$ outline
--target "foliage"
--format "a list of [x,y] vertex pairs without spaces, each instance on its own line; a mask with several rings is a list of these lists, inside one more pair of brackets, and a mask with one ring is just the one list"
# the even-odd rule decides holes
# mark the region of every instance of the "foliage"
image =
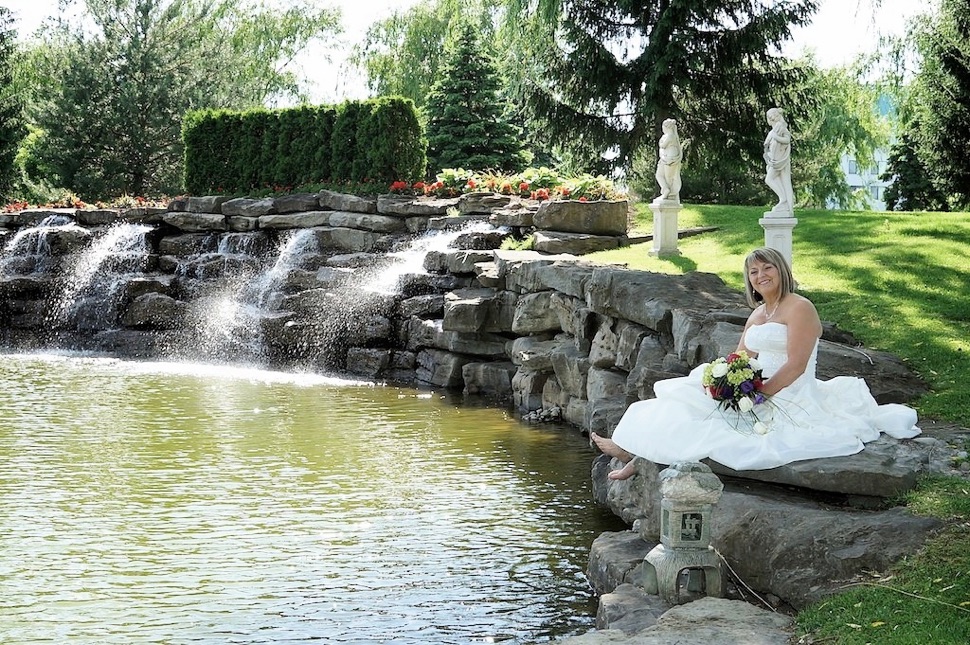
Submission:
[[557,199],[587,201],[623,199],[624,195],[616,189],[612,181],[602,176],[582,175],[575,177],[563,177],[549,168],[526,168],[522,173],[503,174],[492,171],[475,172],[462,168],[447,168],[438,173],[434,182],[417,182],[413,184],[403,181],[394,181],[388,189],[391,193],[407,195],[423,195],[449,198],[468,193],[485,191],[537,200]]
[[16,34],[12,27],[13,20],[9,9],[0,6],[0,197],[6,197],[17,180],[17,170],[14,162],[18,145],[25,132],[22,110],[22,104],[14,85],[13,67],[15,52],[15,40]]
[[444,62],[444,48],[448,35],[457,21],[473,21],[481,38],[489,43],[495,35],[493,16],[504,0],[424,0],[404,11],[397,11],[388,18],[375,22],[369,27],[363,43],[355,47],[351,60],[365,71],[369,88],[373,95],[399,95],[411,99],[419,109],[423,108],[434,80],[440,77]]
[[944,211],[949,209],[946,200],[933,184],[914,144],[910,132],[903,132],[898,141],[893,144],[890,150],[886,172],[879,178],[890,183],[885,192],[887,210],[927,210]]
[[[970,320],[964,295],[970,276],[965,250],[970,247],[970,217],[965,213],[911,212],[897,213],[818,211],[799,210],[793,270],[801,292],[814,302],[823,320],[834,321],[853,334],[868,348],[884,350],[901,357],[933,388],[914,403],[922,416],[949,420],[966,425],[970,419],[970,399],[966,395],[965,383],[970,382],[970,363],[966,358],[970,349]],[[679,228],[717,227],[717,234],[692,236],[678,241],[679,258],[657,258],[646,255],[638,245],[587,255],[589,260],[627,263],[632,268],[672,273],[696,270],[718,274],[741,292],[743,288],[742,263],[747,252],[764,241],[764,232],[758,223],[764,208],[733,206],[686,206],[677,217]],[[652,215],[646,204],[639,204],[634,230],[652,232]],[[913,278],[913,267],[919,267],[919,279]]]
[[349,101],[337,107],[321,106],[273,110],[257,109],[244,111],[212,110],[192,111],[185,116],[183,131],[185,155],[185,185],[189,193],[248,193],[266,187],[281,187],[327,181],[388,181],[399,178],[413,179],[422,176],[424,169],[424,142],[413,104],[408,99],[390,97],[365,101]]
[[846,152],[855,159],[860,168],[875,166],[875,150],[888,144],[889,114],[881,115],[880,110],[888,112],[882,86],[862,81],[868,70],[861,60],[850,66],[819,70],[812,59],[800,62],[804,71],[805,85],[801,92],[806,101],[793,109],[793,183],[797,187],[799,203],[816,208],[825,208],[830,201],[843,209],[857,209],[865,207],[869,202],[851,192],[841,165],[841,157]]
[[750,132],[761,132],[766,108],[781,104],[798,72],[772,53],[788,38],[790,27],[807,23],[818,4],[817,0],[765,3],[755,0],[694,0],[674,3],[632,2],[620,0],[579,0],[567,3],[556,0],[509,0],[508,27],[521,33],[523,78],[518,91],[531,119],[550,140],[591,160],[600,159],[599,168],[614,167],[629,169],[635,152],[659,139],[663,119],[674,117],[693,144],[685,153],[685,165],[715,159],[724,164],[710,171],[761,165],[761,140],[751,138]]
[[337,15],[331,10],[315,10],[308,4],[272,8],[223,0],[83,0],[84,13],[72,20],[66,12],[33,48],[31,115],[42,132],[35,146],[36,166],[45,168],[52,183],[93,197],[174,191],[181,180],[181,117],[188,109],[210,107],[250,107],[286,97],[298,98],[302,95],[286,63],[312,39],[337,31]]
[[500,82],[495,64],[479,40],[474,26],[469,22],[461,22],[446,45],[444,63],[427,99],[428,165],[433,170],[452,167],[462,164],[480,168],[492,168],[502,170],[516,170],[525,165],[518,132],[503,116],[504,106],[499,96]]
[[916,146],[918,157],[925,165],[936,188],[948,198],[952,205],[963,206],[970,205],[970,150],[965,144],[970,137],[970,59],[966,56],[970,46],[970,0],[941,0],[938,12],[933,16],[924,17],[915,31],[915,41],[922,60],[921,68],[914,82],[913,95],[913,127],[908,130]]

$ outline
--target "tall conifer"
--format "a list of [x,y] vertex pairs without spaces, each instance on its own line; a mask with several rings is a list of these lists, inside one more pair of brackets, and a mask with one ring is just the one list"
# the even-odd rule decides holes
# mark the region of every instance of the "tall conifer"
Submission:
[[462,167],[477,170],[487,169],[513,171],[521,169],[523,164],[522,149],[516,129],[504,117],[503,102],[499,95],[500,83],[495,63],[479,42],[476,29],[472,24],[465,22],[460,24],[446,46],[445,59],[437,80],[431,90],[426,103],[429,172],[434,173],[444,168]]

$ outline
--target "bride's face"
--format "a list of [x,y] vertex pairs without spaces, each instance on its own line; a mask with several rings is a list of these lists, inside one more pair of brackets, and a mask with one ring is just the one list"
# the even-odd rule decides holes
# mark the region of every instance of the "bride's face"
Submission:
[[764,298],[774,294],[780,290],[780,282],[778,268],[773,264],[755,259],[749,265],[747,271],[747,278],[752,288]]

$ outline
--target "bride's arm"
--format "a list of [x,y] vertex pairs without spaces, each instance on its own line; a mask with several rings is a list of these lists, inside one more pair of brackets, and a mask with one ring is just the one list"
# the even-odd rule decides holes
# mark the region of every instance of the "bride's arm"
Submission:
[[814,305],[808,300],[797,295],[797,301],[792,303],[784,321],[787,327],[787,360],[764,384],[762,391],[767,395],[773,395],[792,383],[804,373],[821,332],[821,323]]

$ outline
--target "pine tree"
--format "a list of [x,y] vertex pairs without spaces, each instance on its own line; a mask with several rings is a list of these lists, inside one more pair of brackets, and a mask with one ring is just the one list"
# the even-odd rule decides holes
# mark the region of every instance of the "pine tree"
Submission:
[[513,171],[521,169],[523,162],[517,130],[503,117],[503,102],[499,97],[500,81],[495,63],[479,42],[474,26],[467,22],[459,25],[446,47],[444,64],[427,100],[428,169],[433,173],[445,168],[462,167],[477,170],[492,170]]
[[778,54],[778,47],[789,38],[791,26],[807,23],[819,4],[817,0],[764,1],[760,0],[608,0],[509,0],[509,22],[527,31],[520,41],[528,42],[530,70],[520,91],[532,117],[540,122],[553,142],[585,151],[589,160],[610,158],[609,165],[630,169],[635,152],[655,147],[665,118],[677,118],[681,134],[691,140],[684,166],[707,158],[734,167],[748,163],[760,164],[765,111],[775,105],[790,108],[782,99],[793,79],[794,72]]
[[25,133],[22,111],[22,103],[14,91],[13,64],[15,49],[15,32],[12,28],[13,19],[9,9],[0,6],[0,197],[10,197],[9,192],[16,180],[16,172],[14,161],[19,144]]
[[890,149],[886,171],[879,177],[883,181],[892,181],[885,191],[885,200],[887,209],[905,211],[928,210],[932,211],[949,210],[945,199],[933,185],[909,133],[904,133]]
[[918,125],[912,130],[919,159],[925,166],[936,188],[942,192],[953,205],[970,206],[970,150],[966,144],[970,137],[970,61],[967,54],[970,49],[970,0],[942,0],[938,13],[917,36],[917,44],[922,56],[922,65],[915,82],[914,103],[914,120]]

